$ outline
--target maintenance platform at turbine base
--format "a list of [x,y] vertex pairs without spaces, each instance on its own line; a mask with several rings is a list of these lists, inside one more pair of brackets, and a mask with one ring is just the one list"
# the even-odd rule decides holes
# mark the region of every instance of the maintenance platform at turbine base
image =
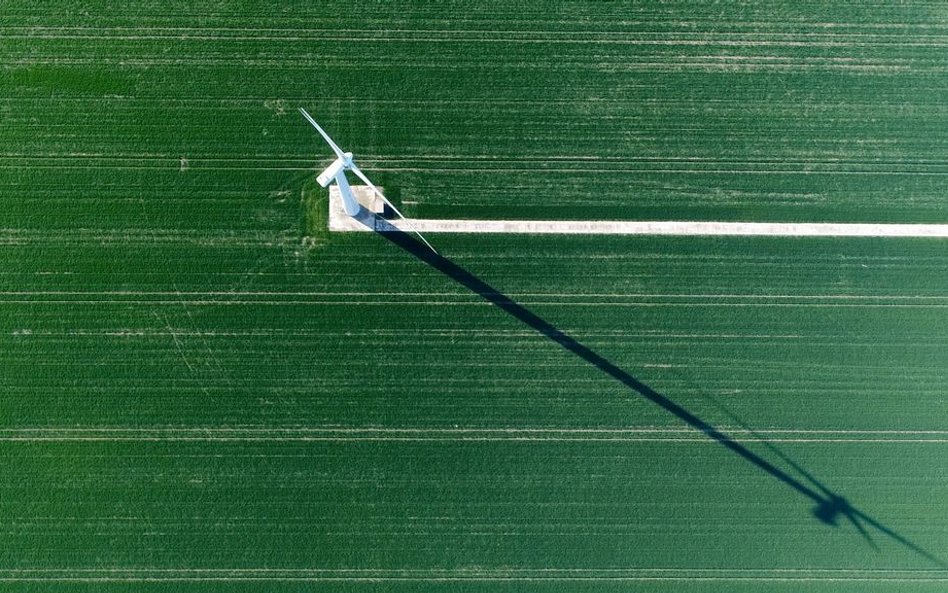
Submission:
[[[368,231],[373,230],[366,227],[365,223],[354,217],[348,215],[345,211],[342,199],[338,185],[334,184],[329,187],[329,231]],[[385,204],[371,188],[365,185],[352,185],[351,190],[353,195],[363,210],[363,213],[367,212],[378,216],[384,216]],[[383,192],[383,187],[378,189]]]

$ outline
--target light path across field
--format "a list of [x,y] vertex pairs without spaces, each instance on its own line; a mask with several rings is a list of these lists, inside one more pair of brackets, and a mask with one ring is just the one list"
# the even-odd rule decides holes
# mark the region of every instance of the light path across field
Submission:
[[[640,235],[698,236],[765,236],[788,237],[899,237],[948,238],[948,224],[826,223],[686,221],[616,221],[594,220],[481,220],[446,219],[410,219],[406,222],[395,217],[384,219],[363,211],[364,215],[353,218],[344,213],[336,186],[330,188],[329,227],[332,232],[396,230],[409,232],[413,229],[423,233],[487,233],[532,234]],[[366,188],[354,185],[353,189],[361,203],[370,203],[364,195]]]

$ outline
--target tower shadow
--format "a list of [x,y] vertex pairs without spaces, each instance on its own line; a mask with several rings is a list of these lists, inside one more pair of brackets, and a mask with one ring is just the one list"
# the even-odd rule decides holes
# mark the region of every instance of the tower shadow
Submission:
[[620,383],[634,393],[656,405],[763,472],[809,500],[813,506],[810,512],[814,518],[825,525],[836,527],[844,520],[851,522],[872,547],[878,549],[868,531],[867,525],[941,568],[948,569],[946,562],[854,506],[844,497],[823,484],[771,444],[764,441],[766,447],[802,476],[804,480],[798,479],[661,393],[650,387],[590,348],[586,346],[460,266],[433,251],[419,241],[389,223],[384,219],[363,211],[356,218],[390,242],[479,296]]

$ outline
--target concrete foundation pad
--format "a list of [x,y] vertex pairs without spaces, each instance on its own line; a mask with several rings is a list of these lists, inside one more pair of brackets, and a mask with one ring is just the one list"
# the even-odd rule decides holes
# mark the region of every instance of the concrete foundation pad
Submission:
[[[338,187],[334,184],[329,187],[329,231],[361,231],[372,230],[366,228],[363,223],[346,214]],[[380,216],[384,213],[384,202],[367,185],[351,185],[353,195],[362,207],[363,212]],[[384,188],[379,188],[379,191],[384,192]]]

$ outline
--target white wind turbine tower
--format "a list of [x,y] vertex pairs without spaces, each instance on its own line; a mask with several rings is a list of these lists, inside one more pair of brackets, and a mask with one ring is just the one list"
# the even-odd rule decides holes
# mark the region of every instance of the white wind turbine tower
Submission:
[[353,162],[353,154],[349,152],[344,152],[315,121],[302,106],[299,111],[319,133],[332,149],[337,156],[336,160],[318,175],[317,180],[322,187],[326,187],[333,181],[337,183],[345,212],[350,216],[355,217],[360,213],[361,207],[353,194],[345,174],[345,170],[350,170],[360,179],[396,213],[405,223],[433,252],[437,253],[433,247],[411,224],[408,220],[380,191]]

